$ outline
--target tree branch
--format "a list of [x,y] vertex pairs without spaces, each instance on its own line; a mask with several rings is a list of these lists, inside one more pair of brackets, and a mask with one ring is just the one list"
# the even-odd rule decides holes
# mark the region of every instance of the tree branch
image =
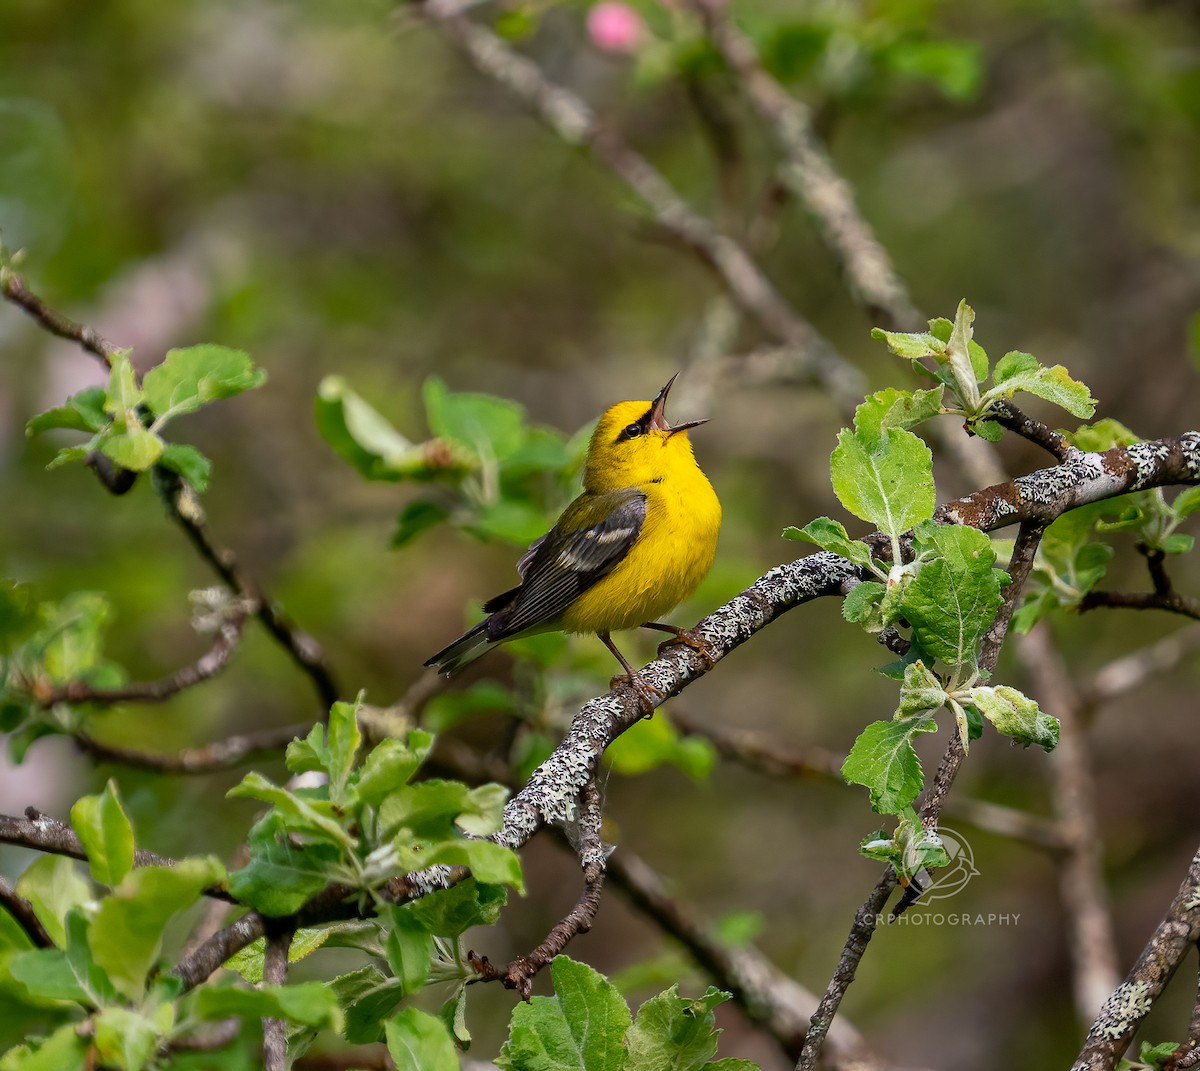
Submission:
[[101,742],[81,732],[73,735],[77,746],[94,759],[164,774],[199,775],[230,768],[255,756],[284,749],[294,738],[304,736],[311,728],[311,722],[292,725],[232,736],[203,746],[182,749],[171,755],[158,755]]
[[[293,936],[291,929],[273,930],[268,936],[265,949],[263,982],[268,985],[285,985],[287,981],[289,951]],[[287,1071],[286,1020],[267,1017],[262,1021],[264,1071]]]
[[872,315],[896,330],[917,330],[922,320],[886,251],[856,208],[852,186],[839,174],[813,130],[808,110],[764,69],[753,43],[730,21],[725,5],[707,0],[692,0],[691,7],[705,23],[709,36],[737,80],[744,95],[767,124],[783,157],[780,178],[808,209],[826,246],[840,261],[852,296]]
[[1126,978],[1109,996],[1092,1026],[1071,1071],[1110,1071],[1129,1045],[1140,1022],[1144,1019],[1188,952],[1200,938],[1200,850],[1191,861],[1188,872],[1166,914],[1154,931]]
[[1100,591],[1094,590],[1085,594],[1078,604],[1079,612],[1085,612],[1100,608],[1122,608],[1140,610],[1163,610],[1200,621],[1200,599],[1188,598],[1173,590],[1169,594],[1149,593],[1131,593]]
[[22,309],[36,321],[44,330],[66,340],[75,342],[97,358],[107,367],[111,367],[112,356],[120,350],[93,329],[70,319],[47,305],[27,288],[22,277],[10,268],[0,266],[0,294],[11,303]]
[[0,876],[0,909],[5,909],[37,948],[54,948],[54,942],[38,918],[31,903],[18,895],[14,887],[4,878]]
[[1023,438],[1044,449],[1061,462],[1067,460],[1074,454],[1079,452],[1064,435],[1051,429],[1048,425],[1029,416],[1013,404],[1005,400],[1000,400],[992,403],[990,411],[990,419]]
[[494,33],[463,15],[458,5],[444,0],[415,0],[415,8],[440,30],[480,72],[506,88],[568,144],[581,146],[625,183],[652,212],[658,225],[716,272],[741,308],[775,338],[803,351],[812,380],[822,386],[843,410],[851,411],[863,394],[861,375],[838,355],[831,345],[789,305],[740,244],[716,229],[690,206],[647,159],[629,147],[615,132],[602,126],[584,100],[565,88],[550,82],[538,66],[517,52]]

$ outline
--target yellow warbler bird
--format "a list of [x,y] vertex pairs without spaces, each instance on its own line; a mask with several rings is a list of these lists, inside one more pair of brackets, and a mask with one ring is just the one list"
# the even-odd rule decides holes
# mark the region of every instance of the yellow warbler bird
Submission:
[[654,697],[610,638],[610,632],[642,626],[675,634],[666,644],[682,642],[708,655],[706,642],[689,631],[656,621],[694,591],[714,562],[722,509],[712,486],[696,462],[687,432],[705,419],[670,425],[663,412],[674,375],[653,401],[624,401],[610,407],[601,417],[590,442],[583,473],[583,493],[567,507],[552,530],[532,544],[516,565],[521,583],[483,604],[488,617],[426,662],[451,675],[495,645],[514,637],[555,630],[597,634],[621,664],[645,708],[653,710]]

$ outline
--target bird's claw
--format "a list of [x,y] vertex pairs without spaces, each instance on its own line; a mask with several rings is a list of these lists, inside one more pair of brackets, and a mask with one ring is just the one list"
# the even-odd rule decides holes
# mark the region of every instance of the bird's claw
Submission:
[[609,683],[610,689],[622,685],[629,685],[637,696],[644,716],[648,718],[652,717],[657,705],[657,698],[655,694],[638,675],[619,674],[612,677]]
[[694,630],[681,628],[670,637],[658,645],[657,652],[661,658],[669,647],[682,644],[697,652],[702,658],[706,664],[706,669],[711,670],[715,665],[716,660],[713,654],[711,642],[701,636]]

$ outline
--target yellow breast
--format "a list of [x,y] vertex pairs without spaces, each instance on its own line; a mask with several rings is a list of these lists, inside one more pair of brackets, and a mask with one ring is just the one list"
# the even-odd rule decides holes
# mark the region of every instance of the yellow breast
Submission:
[[646,497],[646,515],[642,529],[626,557],[606,576],[581,595],[563,614],[562,626],[567,632],[599,633],[639,627],[642,623],[660,618],[693,593],[713,564],[721,520],[721,505],[707,477],[689,457],[690,465],[674,467],[671,473],[659,481],[638,485]]

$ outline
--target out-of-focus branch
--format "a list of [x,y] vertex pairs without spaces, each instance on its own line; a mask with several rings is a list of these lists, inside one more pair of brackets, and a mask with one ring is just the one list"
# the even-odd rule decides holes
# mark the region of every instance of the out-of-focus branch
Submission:
[[861,375],[838,355],[831,345],[788,304],[741,245],[715,228],[691,207],[648,160],[628,146],[615,132],[602,126],[584,100],[566,88],[550,82],[541,69],[485,27],[462,15],[458,5],[440,0],[415,0],[415,7],[455,45],[478,71],[508,89],[568,144],[584,146],[592,157],[614,172],[648,207],[658,225],[676,241],[687,247],[716,272],[740,307],[772,336],[804,353],[812,381],[821,385],[842,410],[851,411],[863,394]]
[[1017,648],[1032,678],[1033,695],[1044,709],[1053,713],[1060,722],[1060,742],[1050,756],[1053,771],[1051,786],[1059,827],[1067,849],[1059,863],[1057,874],[1069,929],[1075,1008],[1081,1021],[1089,1023],[1119,980],[1115,934],[1105,892],[1100,839],[1095,816],[1095,785],[1090,768],[1080,715],[1083,706],[1056,649],[1049,643],[1048,629],[1043,622],[1028,634],[1017,638]]
[[1200,850],[1190,862],[1188,872],[1163,919],[1156,928],[1127,976],[1108,997],[1090,1030],[1071,1071],[1111,1071],[1130,1043],[1136,1030],[1187,954],[1200,938]]
[[212,537],[199,498],[177,474],[158,467],[155,471],[155,484],[171,516],[182,529],[194,548],[234,593],[250,601],[255,607],[254,614],[301,671],[309,678],[318,695],[322,707],[327,710],[339,697],[341,691],[333,678],[323,649],[312,636],[298,627],[266,594],[257,582],[242,569],[232,549],[219,546]]
[[[769,736],[749,730],[701,726],[685,713],[672,709],[671,718],[681,731],[707,739],[721,756],[762,774],[787,779],[801,779],[810,777],[845,784],[840,770],[845,757],[821,747],[790,748]],[[1054,821],[1013,808],[973,798],[949,797],[943,812],[960,818],[977,828],[1053,852],[1063,851],[1064,841]]]
[[210,649],[195,662],[165,677],[152,681],[131,683],[111,688],[94,687],[83,681],[71,681],[61,685],[42,685],[36,682],[32,690],[36,699],[46,708],[61,702],[111,704],[126,702],[159,702],[211,678],[225,667],[236,650],[242,636],[246,620],[246,612],[239,612],[219,627],[216,639]]
[[[264,959],[264,983],[270,985],[285,985],[287,981],[289,951],[293,935],[292,930],[284,930],[270,933],[267,938]],[[287,1071],[286,1020],[268,1017],[263,1019],[263,1047],[264,1071]]]
[[915,330],[921,326],[921,318],[887,253],[857,209],[852,187],[837,171],[813,130],[806,106],[789,94],[763,67],[752,42],[730,21],[725,5],[704,0],[693,0],[692,6],[702,18],[713,41],[753,107],[766,122],[783,157],[780,177],[812,214],[823,242],[841,262],[851,293],[872,314],[894,329]]
[[1148,646],[1115,659],[1099,669],[1084,686],[1081,693],[1081,700],[1088,710],[1130,691],[1154,675],[1168,672],[1176,667],[1186,658],[1200,649],[1200,626],[1193,625],[1182,629]]
[[1114,592],[1093,590],[1085,595],[1077,605],[1081,613],[1100,608],[1123,608],[1139,610],[1162,610],[1200,620],[1200,599],[1186,597],[1173,590],[1167,594]]
[[83,733],[77,733],[73,737],[78,747],[94,759],[164,774],[200,775],[229,768],[256,756],[281,750],[297,737],[306,735],[312,723],[301,723],[288,726],[235,735],[203,746],[182,749],[172,754],[158,755],[101,742]]
[[0,910],[6,910],[29,938],[36,948],[53,948],[54,943],[37,916],[30,902],[19,896],[13,886],[0,876]]

